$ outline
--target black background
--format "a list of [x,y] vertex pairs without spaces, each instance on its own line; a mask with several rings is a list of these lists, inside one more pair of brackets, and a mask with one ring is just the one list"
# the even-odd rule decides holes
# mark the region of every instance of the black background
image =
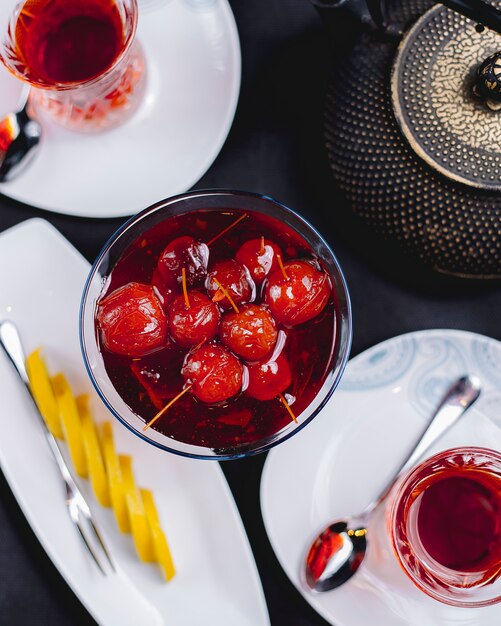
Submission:
[[[321,231],[332,246],[344,270],[351,293],[354,318],[353,355],[387,338],[413,330],[429,328],[454,328],[472,330],[501,340],[501,291],[498,284],[477,285],[464,282],[447,281],[422,271],[398,256],[382,241],[371,237],[362,227],[346,217],[342,200],[333,183],[323,146],[322,127],[322,110],[332,53],[318,16],[307,0],[230,0],[240,33],[243,65],[242,88],[234,125],[220,156],[195,188],[232,188],[264,193],[280,200],[306,217]],[[62,579],[38,543],[2,477],[0,481],[0,623],[7,625],[42,624],[93,624],[91,619]],[[294,589],[276,561],[262,524],[259,500],[259,482],[265,455],[249,459],[223,463],[223,468],[240,510],[258,565],[273,625],[306,626],[325,624]],[[39,211],[0,196],[0,231],[31,217],[41,216],[53,223],[89,261],[93,260],[105,241],[123,220],[95,220],[75,218]]]

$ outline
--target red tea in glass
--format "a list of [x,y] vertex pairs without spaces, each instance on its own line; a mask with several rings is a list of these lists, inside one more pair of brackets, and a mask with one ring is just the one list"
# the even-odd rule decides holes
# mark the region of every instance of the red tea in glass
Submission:
[[122,23],[117,5],[112,0],[88,0],[84,3],[67,0],[53,0],[49,2],[40,2],[40,0],[26,0],[17,18],[15,34],[19,55],[24,61],[27,78],[44,81],[47,86],[65,83],[79,82],[96,77],[109,68],[123,49],[124,37]]
[[404,569],[419,587],[437,599],[460,606],[475,606],[500,601],[501,551],[501,455],[497,451],[480,448],[459,448],[445,451],[426,461],[411,472],[396,494],[391,513],[390,532],[396,553]]
[[481,573],[481,579],[488,579],[501,563],[501,501],[499,480],[488,472],[452,470],[430,480],[414,504],[416,511],[417,534],[424,549],[433,559],[445,567],[460,572]]
[[19,3],[6,0],[12,11],[8,29],[0,51],[2,60],[10,71],[35,87],[31,98],[39,111],[49,114],[59,122],[72,129],[88,131],[108,128],[124,121],[138,106],[142,92],[144,61],[140,47],[134,41],[137,19],[137,0],[29,0]]
[[[132,243],[114,266],[98,303],[96,329],[107,374],[118,393],[130,408],[147,423],[163,412],[152,427],[172,439],[222,451],[244,446],[271,436],[290,424],[315,398],[331,369],[336,335],[336,294],[328,275],[309,245],[297,232],[273,217],[252,211],[198,210],[170,218],[153,227]],[[139,326],[145,333],[133,337],[126,332]],[[166,327],[159,311],[156,296],[165,313]],[[141,303],[141,307],[129,307],[131,299]],[[205,368],[201,381],[198,372]]]

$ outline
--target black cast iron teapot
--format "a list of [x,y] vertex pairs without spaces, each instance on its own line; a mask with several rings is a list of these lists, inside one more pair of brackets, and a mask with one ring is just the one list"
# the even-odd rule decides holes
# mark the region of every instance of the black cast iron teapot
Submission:
[[344,43],[338,52],[328,92],[325,115],[326,144],[333,174],[354,212],[375,232],[394,241],[428,266],[444,274],[477,279],[501,279],[501,37],[501,0],[444,0],[439,4],[431,0],[313,0],[329,27],[332,41]]

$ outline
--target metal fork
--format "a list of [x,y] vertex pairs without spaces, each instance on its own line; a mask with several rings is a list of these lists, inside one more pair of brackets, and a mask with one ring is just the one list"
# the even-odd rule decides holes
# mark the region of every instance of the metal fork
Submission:
[[89,506],[73,478],[60,450],[55,438],[49,430],[39,410],[31,390],[25,364],[25,356],[18,330],[12,322],[5,320],[0,322],[0,343],[25,386],[32,400],[46,436],[47,441],[55,459],[65,486],[66,502],[71,520],[75,524],[84,543],[102,574],[107,575],[94,546],[95,542],[92,537],[96,540],[112,570],[116,571],[113,562],[95,523]]

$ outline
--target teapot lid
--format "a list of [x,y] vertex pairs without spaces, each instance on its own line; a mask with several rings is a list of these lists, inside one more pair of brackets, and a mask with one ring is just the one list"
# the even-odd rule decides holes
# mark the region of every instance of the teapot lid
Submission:
[[435,6],[426,12],[414,25],[401,42],[394,64],[391,81],[393,106],[396,118],[403,133],[413,150],[431,166],[452,180],[477,188],[495,191],[501,190],[501,95],[500,57],[501,38],[493,31],[476,26],[474,22],[453,11],[441,6]]

